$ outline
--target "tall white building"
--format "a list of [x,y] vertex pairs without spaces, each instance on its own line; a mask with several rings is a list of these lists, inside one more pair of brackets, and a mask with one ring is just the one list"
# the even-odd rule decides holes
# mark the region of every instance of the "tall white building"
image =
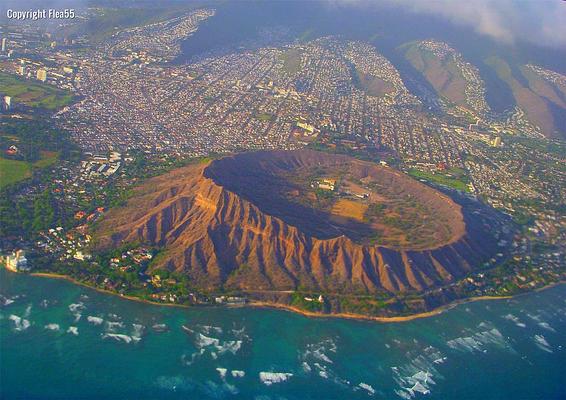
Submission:
[[30,269],[27,258],[26,259],[24,250],[18,250],[13,252],[10,255],[6,256],[6,267],[10,270],[16,272],[29,271]]
[[1,45],[1,50],[2,52],[6,52],[7,46],[7,38],[2,38]]
[[47,71],[44,69],[38,69],[37,71],[36,78],[41,81],[44,82],[47,80]]

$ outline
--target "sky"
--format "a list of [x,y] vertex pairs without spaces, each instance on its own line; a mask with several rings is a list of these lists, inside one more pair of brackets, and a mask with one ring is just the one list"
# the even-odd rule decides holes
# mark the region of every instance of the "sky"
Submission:
[[[566,1],[562,0],[320,0],[332,7],[363,7],[375,9],[382,7],[394,7],[413,13],[440,17],[454,24],[471,28],[478,33],[484,35],[504,44],[514,44],[518,42],[527,42],[539,46],[566,49]],[[0,0],[0,9],[10,6],[20,9],[35,6],[51,7],[55,4],[80,6],[86,4],[88,0]],[[176,1],[157,0],[154,5],[166,6]],[[231,0],[236,2],[247,0]]]
[[558,0],[394,0],[326,0],[331,7],[362,7],[377,8],[386,6],[399,8],[413,13],[433,15],[447,20],[454,24],[469,27],[478,33],[489,37],[499,42],[511,45],[521,41],[527,42],[541,46],[566,49],[566,1]]

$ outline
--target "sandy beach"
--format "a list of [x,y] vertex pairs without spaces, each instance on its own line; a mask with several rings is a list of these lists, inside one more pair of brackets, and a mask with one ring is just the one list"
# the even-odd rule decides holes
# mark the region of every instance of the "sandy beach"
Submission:
[[[390,323],[405,322],[435,316],[462,304],[479,301],[498,300],[508,299],[520,296],[530,292],[525,292],[512,296],[483,296],[460,299],[426,312],[402,316],[385,317],[369,316],[358,314],[343,313],[323,314],[306,311],[289,305],[258,301],[251,301],[243,305],[229,305],[228,307],[236,308],[242,307],[265,308],[277,309],[297,313],[310,318],[337,318],[386,323]],[[103,293],[129,300],[143,303],[161,306],[185,308],[196,307],[184,304],[164,303],[152,301],[133,296],[124,295],[119,293],[104,289],[97,288],[77,280],[66,275],[51,273],[37,272],[29,274],[32,276],[66,280],[72,283]],[[536,292],[564,283],[562,280],[534,290]]]

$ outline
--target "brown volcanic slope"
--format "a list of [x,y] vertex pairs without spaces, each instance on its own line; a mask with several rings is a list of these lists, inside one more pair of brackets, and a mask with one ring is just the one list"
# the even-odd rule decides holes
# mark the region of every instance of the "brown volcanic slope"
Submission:
[[[188,274],[196,286],[210,290],[225,288],[248,290],[288,290],[297,288],[346,293],[372,293],[383,289],[394,292],[412,289],[420,290],[454,280],[493,256],[498,250],[491,233],[497,230],[485,222],[496,224],[497,217],[467,204],[462,208],[448,197],[394,170],[343,156],[302,150],[290,152],[264,152],[241,154],[204,164],[187,166],[151,180],[139,188],[126,207],[112,210],[101,223],[95,235],[99,248],[106,248],[128,242],[145,242],[165,247],[165,252],[153,268],[163,267]],[[431,249],[392,249],[377,245],[359,244],[348,235],[348,230],[336,225],[328,226],[325,212],[290,202],[280,193],[285,184],[284,175],[297,170],[333,168],[345,164],[357,176],[370,175],[418,198],[444,220],[449,221],[451,236]]]

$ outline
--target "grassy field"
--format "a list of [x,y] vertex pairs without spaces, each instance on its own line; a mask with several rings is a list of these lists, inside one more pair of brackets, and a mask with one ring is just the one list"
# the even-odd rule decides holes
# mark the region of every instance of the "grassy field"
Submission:
[[261,113],[257,115],[256,118],[262,121],[270,121],[274,119],[274,115],[267,113]]
[[297,49],[288,49],[281,57],[283,61],[283,70],[289,74],[293,74],[297,73],[300,69],[301,63],[301,51]]
[[72,95],[67,92],[48,85],[37,82],[29,81],[4,73],[0,73],[0,86],[4,94],[13,97],[13,103],[22,103],[31,107],[35,107],[53,110],[64,106],[70,103],[73,99]]
[[12,184],[31,177],[31,165],[24,161],[20,161],[5,159],[0,157],[0,189]]
[[22,181],[31,177],[33,167],[34,168],[45,168],[53,164],[57,161],[59,154],[55,152],[45,151],[41,151],[41,159],[33,163],[27,162],[25,161],[13,160],[0,157],[0,189],[12,184]]
[[469,191],[467,184],[467,179],[465,175],[462,170],[458,169],[449,170],[448,174],[444,173],[437,173],[427,172],[416,169],[410,169],[408,172],[410,176],[411,176],[417,179],[422,179],[427,181],[433,183],[453,188],[462,191]]
[[33,164],[34,167],[39,168],[45,168],[54,164],[58,159],[59,155],[57,152],[49,151],[41,151],[41,158]]

